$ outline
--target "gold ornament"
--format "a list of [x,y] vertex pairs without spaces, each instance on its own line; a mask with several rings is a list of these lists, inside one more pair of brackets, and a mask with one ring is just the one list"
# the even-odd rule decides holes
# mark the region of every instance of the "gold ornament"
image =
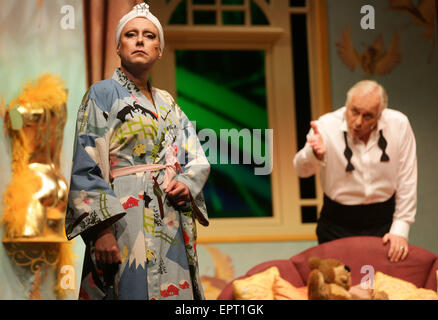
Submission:
[[12,148],[12,174],[11,181],[4,195],[5,209],[2,218],[2,222],[5,226],[5,235],[4,242],[62,242],[67,241],[63,229],[63,219],[67,201],[68,190],[66,181],[60,172],[60,154],[63,137],[63,131],[67,116],[66,105],[67,94],[60,79],[51,75],[44,75],[34,83],[29,83],[22,92],[10,105],[5,114],[5,128],[11,140]]
[[57,284],[54,289],[59,298],[67,292],[60,286],[61,268],[66,265],[72,265],[73,252],[65,234],[64,220],[67,203],[68,191],[67,183],[60,170],[60,159],[63,137],[63,132],[67,117],[66,103],[67,99],[67,93],[60,78],[46,73],[33,82],[28,82],[21,92],[7,107],[3,105],[1,112],[4,122],[5,133],[11,141],[12,159],[12,173],[10,182],[3,196],[4,208],[1,220],[4,230],[3,244],[12,261],[19,267],[29,272],[27,277],[34,277],[29,299],[41,299],[40,286],[50,272],[55,272],[57,277]]

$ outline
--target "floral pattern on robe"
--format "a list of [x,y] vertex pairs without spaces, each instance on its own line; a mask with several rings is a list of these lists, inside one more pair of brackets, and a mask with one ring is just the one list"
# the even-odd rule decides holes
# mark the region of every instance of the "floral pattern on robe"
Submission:
[[[135,85],[120,69],[116,69],[112,78],[93,84],[85,95],[78,112],[68,208],[66,216],[66,233],[69,240],[81,234],[86,246],[79,299],[204,299],[199,276],[196,248],[196,218],[201,225],[208,226],[208,217],[202,190],[210,172],[210,167],[191,123],[167,91],[152,88],[153,104],[141,93]],[[177,158],[182,170],[173,178],[188,185],[193,201],[182,207],[174,207],[167,199],[163,189],[164,170],[137,173],[111,178],[111,170],[146,164],[165,164],[170,154]],[[103,269],[96,264],[93,240],[97,231],[112,226],[122,257],[122,262],[115,270]]]

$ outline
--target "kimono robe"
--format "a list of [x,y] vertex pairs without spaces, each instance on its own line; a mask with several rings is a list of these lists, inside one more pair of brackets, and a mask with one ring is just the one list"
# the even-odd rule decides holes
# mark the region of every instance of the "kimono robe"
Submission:
[[[196,248],[196,227],[195,218],[203,225],[208,225],[208,218],[202,191],[209,174],[210,167],[198,139],[194,128],[168,92],[154,88],[151,89],[155,106],[143,95],[135,85],[120,69],[116,69],[112,78],[93,84],[85,95],[78,112],[73,161],[66,224],[66,233],[69,240],[81,234],[86,246],[79,299],[204,299],[199,276]],[[174,207],[166,198],[163,185],[166,169],[126,174],[112,178],[113,170],[147,164],[163,165],[167,163],[174,163],[174,179],[186,184],[191,193],[192,201],[182,207]],[[122,257],[122,263],[114,270],[103,270],[96,263],[94,251],[95,234],[97,230],[112,226]]]

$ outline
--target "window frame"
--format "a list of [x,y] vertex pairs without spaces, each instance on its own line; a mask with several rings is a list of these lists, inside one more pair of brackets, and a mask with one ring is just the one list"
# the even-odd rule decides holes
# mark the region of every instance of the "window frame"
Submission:
[[[271,176],[272,208],[272,217],[260,218],[220,218],[210,219],[210,227],[198,227],[198,243],[282,241],[305,241],[316,240],[315,229],[316,223],[301,223],[301,206],[311,205],[321,209],[323,196],[318,174],[315,179],[317,197],[313,199],[300,199],[299,179],[293,166],[293,158],[297,150],[297,141],[295,109],[290,17],[292,13],[307,14],[307,19],[311,110],[312,118],[316,118],[322,114],[331,111],[331,100],[326,11],[326,0],[307,0],[306,7],[290,8],[287,0],[271,0],[268,5],[265,1],[257,0],[256,2],[272,23],[268,26],[207,26],[187,25],[183,26],[163,24],[166,42],[163,56],[153,69],[152,76],[154,85],[167,90],[176,98],[175,50],[265,50],[268,127],[273,129],[274,140],[273,149],[273,170]],[[173,0],[166,4],[154,7],[154,12],[163,21],[168,21],[173,11],[181,0]]]

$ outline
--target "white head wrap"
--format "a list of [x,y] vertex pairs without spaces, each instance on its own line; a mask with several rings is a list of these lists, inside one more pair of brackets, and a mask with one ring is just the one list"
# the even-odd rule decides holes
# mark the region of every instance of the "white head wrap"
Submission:
[[143,17],[149,20],[157,27],[159,35],[160,44],[160,48],[163,53],[164,47],[164,35],[162,27],[159,21],[149,10],[149,6],[145,3],[135,5],[132,10],[128,13],[122,17],[118,24],[116,31],[116,47],[118,47],[120,40],[121,33],[125,25],[131,20],[138,17]]

